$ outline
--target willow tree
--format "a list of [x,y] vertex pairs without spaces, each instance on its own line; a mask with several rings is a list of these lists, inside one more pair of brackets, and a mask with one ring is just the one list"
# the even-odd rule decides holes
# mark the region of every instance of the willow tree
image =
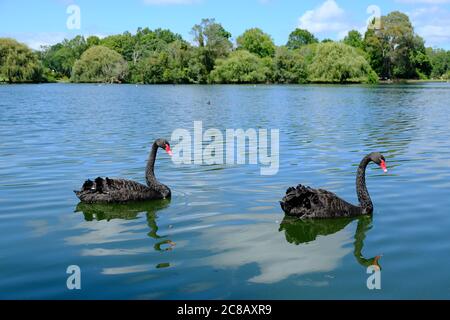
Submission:
[[88,82],[107,83],[122,82],[127,75],[128,71],[127,63],[120,54],[104,46],[93,46],[82,54],[79,60],[76,61],[73,67],[72,74],[72,81],[77,82]]
[[40,82],[44,80],[43,73],[43,68],[36,54],[31,51],[27,46],[13,39],[7,38],[0,38],[0,81],[11,83],[32,82]]
[[235,84],[246,83],[264,83],[269,81],[271,77],[271,58],[261,58],[245,50],[238,50],[232,53],[231,53],[229,57],[225,59],[218,59],[216,66],[210,75],[210,81],[214,83],[231,83]]
[[274,82],[279,83],[294,83],[292,84],[307,83],[307,75],[305,57],[300,54],[299,50],[289,50],[287,47],[283,46],[277,48],[273,61],[274,67]]
[[378,77],[362,54],[356,48],[340,43],[327,43],[313,44],[308,53],[312,57],[308,57],[311,61],[307,68],[308,78],[309,82],[324,83],[374,83],[378,81]]

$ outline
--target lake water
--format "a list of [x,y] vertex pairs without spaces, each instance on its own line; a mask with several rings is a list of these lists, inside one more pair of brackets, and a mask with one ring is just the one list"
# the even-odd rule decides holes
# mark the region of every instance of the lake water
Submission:
[[[26,299],[96,299],[282,299],[337,298],[341,299],[450,298],[450,111],[450,85],[446,83],[411,85],[365,86],[199,86],[69,85],[64,84],[0,86],[0,298]],[[192,132],[194,121],[203,121],[203,128],[280,129],[280,166],[277,175],[262,176],[258,165],[222,165],[174,164],[164,152],[157,153],[156,174],[158,179],[172,189],[172,200],[129,205],[90,206],[80,205],[72,190],[79,188],[85,179],[99,176],[122,177],[145,183],[144,170],[150,146],[156,137],[170,137],[175,128],[183,128]],[[356,203],[355,172],[361,158],[370,151],[380,151],[386,156],[389,172],[385,174],[373,164],[367,172],[367,183],[375,208],[373,218],[324,221],[295,221],[285,218],[278,204],[287,187],[301,183],[330,190],[347,200]],[[368,290],[366,267],[380,254],[381,290]],[[66,268],[75,264],[81,268],[81,290],[68,290]]]

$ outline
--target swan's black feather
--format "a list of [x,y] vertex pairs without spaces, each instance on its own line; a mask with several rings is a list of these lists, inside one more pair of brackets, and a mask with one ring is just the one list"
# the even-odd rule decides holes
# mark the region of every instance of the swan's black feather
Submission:
[[319,218],[342,217],[347,217],[359,215],[361,214],[361,208],[355,206],[341,199],[333,193],[322,189],[314,189],[300,184],[296,188],[292,187],[287,190],[286,194],[280,203],[282,209],[287,215],[294,216],[301,218]]
[[170,190],[166,187],[168,191],[158,189],[149,187],[134,181],[122,179],[114,179],[97,177],[94,182],[87,180],[80,191],[75,191],[78,198],[85,203],[120,203],[132,201],[137,201],[158,199],[162,199],[170,197]]

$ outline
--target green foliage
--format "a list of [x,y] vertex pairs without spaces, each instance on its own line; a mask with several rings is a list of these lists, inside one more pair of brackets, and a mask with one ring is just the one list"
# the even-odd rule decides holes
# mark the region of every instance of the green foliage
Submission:
[[318,41],[316,37],[311,33],[307,30],[296,28],[289,36],[289,38],[286,46],[290,49],[298,49],[303,46],[309,44],[318,43]]
[[270,78],[271,69],[270,66],[270,59],[265,58],[261,58],[243,49],[231,53],[229,57],[225,59],[219,59],[216,66],[210,75],[210,81],[214,83],[232,83],[236,84],[249,83],[266,83]]
[[429,58],[432,68],[431,74],[430,76],[435,79],[442,78],[450,69],[450,52],[442,49],[437,49],[427,48],[426,53]]
[[89,48],[93,46],[100,45],[100,43],[101,41],[99,37],[95,36],[91,36],[86,39],[87,48]]
[[299,51],[295,50],[289,50],[286,46],[277,48],[274,60],[274,82],[279,83],[294,83],[298,84],[307,82],[307,73],[306,68],[305,57],[301,55]]
[[253,28],[245,31],[242,35],[237,38],[237,44],[239,49],[243,49],[248,51],[262,58],[267,57],[273,57],[275,53],[275,45],[273,41],[269,35],[264,33],[261,29]]
[[177,39],[176,41],[168,45],[166,49],[159,51],[155,51],[147,57],[143,59],[136,65],[132,71],[132,82],[151,84],[164,83],[201,83],[207,81],[201,77],[204,72],[203,67],[195,54],[195,51],[186,43]]
[[411,57],[410,57],[412,65],[415,67],[415,71],[419,78],[420,79],[424,80],[429,78],[433,69],[430,57],[425,52],[424,48],[419,49],[421,50],[417,50],[413,52],[412,53]]
[[155,51],[162,51],[167,49],[168,44],[177,41],[182,41],[181,36],[166,29],[157,29],[153,31],[147,28],[143,29],[139,28],[134,36],[130,32],[126,32],[120,35],[115,35],[109,36],[101,40],[100,44],[109,48],[121,54],[126,61],[136,63],[141,59],[151,54]]
[[101,40],[100,45],[101,45],[115,51],[121,55],[124,59],[128,61],[132,61],[134,53],[135,45],[136,41],[132,34],[128,32],[124,32],[123,34],[117,35],[113,35],[106,37]]
[[354,48],[341,43],[321,43],[314,45],[311,49],[313,56],[312,63],[307,66],[308,74],[308,80],[312,82],[323,83],[374,83],[378,81],[378,77],[363,56]]
[[126,76],[128,71],[127,63],[120,54],[104,46],[93,46],[83,53],[79,60],[76,61],[73,68],[72,77],[72,81],[77,82],[86,82],[107,83],[122,82]]
[[216,59],[227,57],[232,48],[232,44],[230,40],[231,34],[223,28],[221,24],[215,22],[215,19],[203,19],[200,24],[194,25],[191,32],[199,48],[197,54],[207,73],[209,73],[214,67]]
[[350,30],[347,35],[344,39],[343,41],[345,44],[356,48],[363,49],[364,45],[363,39],[361,34],[358,31],[354,30]]
[[13,39],[7,38],[0,38],[0,82],[2,81],[11,83],[22,82],[40,82],[44,81],[43,68],[36,54],[31,51],[26,45],[20,43]]
[[[60,77],[65,77],[69,78],[71,75],[72,68],[76,60],[79,59],[83,52],[88,48],[88,44],[83,36],[77,36],[70,40],[65,39],[64,41],[55,45],[43,47],[41,54],[41,58],[44,66]],[[91,44],[95,40],[91,38]]]

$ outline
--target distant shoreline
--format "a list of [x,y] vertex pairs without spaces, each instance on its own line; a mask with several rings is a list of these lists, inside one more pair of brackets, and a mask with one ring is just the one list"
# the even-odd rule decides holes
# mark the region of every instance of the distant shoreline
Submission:
[[80,84],[103,85],[133,85],[137,86],[146,85],[144,86],[161,85],[173,86],[182,85],[197,85],[206,86],[229,85],[239,86],[248,85],[252,86],[271,85],[299,86],[316,85],[332,85],[334,86],[339,85],[343,86],[356,85],[375,86],[380,85],[412,84],[425,83],[450,83],[450,80],[436,79],[421,80],[417,79],[398,79],[396,80],[381,80],[377,83],[372,84],[349,82],[350,83],[322,82],[315,82],[294,84],[278,83],[216,83],[204,84],[182,83],[157,83],[153,84],[135,83],[109,83],[87,82],[54,81],[52,82],[16,82],[12,83],[4,82],[0,82],[0,85],[14,85],[21,84],[19,85],[36,84],[73,84],[75,85]]
[[406,84],[425,83],[441,83],[450,82],[449,80],[439,79],[428,79],[424,80],[416,79],[398,79],[396,80],[381,80],[380,79],[379,84]]

